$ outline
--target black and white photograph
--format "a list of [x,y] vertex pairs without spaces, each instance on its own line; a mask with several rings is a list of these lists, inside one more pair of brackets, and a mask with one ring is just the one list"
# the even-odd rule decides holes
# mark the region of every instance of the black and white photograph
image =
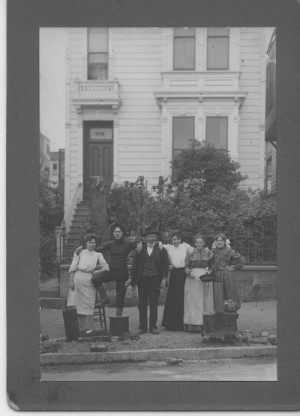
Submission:
[[6,122],[2,123],[6,133],[6,248],[6,289],[2,303],[6,309],[6,376],[7,406],[12,410],[35,411],[283,411],[300,409],[299,304],[299,213],[300,57],[300,0],[56,0],[7,0]]
[[276,29],[271,27],[57,27],[40,29],[40,195],[40,357],[42,381],[200,381],[277,381],[277,318],[276,277],[277,273],[276,160]]

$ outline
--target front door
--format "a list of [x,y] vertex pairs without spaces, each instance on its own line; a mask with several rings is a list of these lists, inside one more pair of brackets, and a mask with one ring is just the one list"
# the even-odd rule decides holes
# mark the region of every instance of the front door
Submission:
[[98,176],[102,177],[106,186],[109,187],[113,181],[113,122],[109,121],[98,122],[86,122],[84,125],[84,198],[87,199],[89,194],[89,177],[94,176]]

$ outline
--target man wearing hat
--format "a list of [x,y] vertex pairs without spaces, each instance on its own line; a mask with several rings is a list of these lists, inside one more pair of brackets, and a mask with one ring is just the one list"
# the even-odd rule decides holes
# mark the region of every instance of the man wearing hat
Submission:
[[158,233],[153,230],[148,230],[142,235],[145,239],[145,243],[142,244],[141,250],[137,250],[132,267],[132,278],[127,281],[126,285],[130,284],[133,286],[138,285],[139,305],[139,333],[147,333],[147,316],[148,302],[150,307],[149,328],[150,332],[154,334],[158,334],[157,325],[157,317],[159,292],[162,280],[166,278],[168,271],[169,261],[167,252],[164,248],[160,250],[157,243],[157,239]]
[[[132,240],[124,238],[125,231],[122,225],[118,223],[114,223],[111,227],[111,233],[113,237],[113,240],[105,242],[99,247],[94,250],[101,253],[108,252],[110,257],[108,262],[109,266],[109,273],[101,273],[101,271],[95,271],[93,274],[95,278],[94,283],[97,287],[103,298],[103,292],[106,293],[101,283],[105,283],[115,281],[116,283],[116,316],[122,316],[124,305],[126,290],[128,285],[124,285],[128,278],[128,269],[127,262],[129,253],[136,248],[137,243],[134,239]],[[107,295],[103,302],[109,302]]]

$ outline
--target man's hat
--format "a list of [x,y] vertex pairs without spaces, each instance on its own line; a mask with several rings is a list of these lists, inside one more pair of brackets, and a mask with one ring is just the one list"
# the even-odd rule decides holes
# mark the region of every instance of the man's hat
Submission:
[[147,229],[143,234],[143,237],[146,237],[148,235],[153,234],[158,236],[159,234],[160,233],[156,231],[151,229]]

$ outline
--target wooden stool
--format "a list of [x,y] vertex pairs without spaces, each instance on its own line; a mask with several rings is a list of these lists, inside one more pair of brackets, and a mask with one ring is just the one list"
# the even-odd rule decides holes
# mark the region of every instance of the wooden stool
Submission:
[[94,311],[94,315],[98,315],[99,317],[100,328],[105,331],[104,332],[106,335],[107,333],[107,324],[106,319],[105,304],[101,303],[102,302],[97,302],[95,305],[95,309],[97,309],[97,311]]

